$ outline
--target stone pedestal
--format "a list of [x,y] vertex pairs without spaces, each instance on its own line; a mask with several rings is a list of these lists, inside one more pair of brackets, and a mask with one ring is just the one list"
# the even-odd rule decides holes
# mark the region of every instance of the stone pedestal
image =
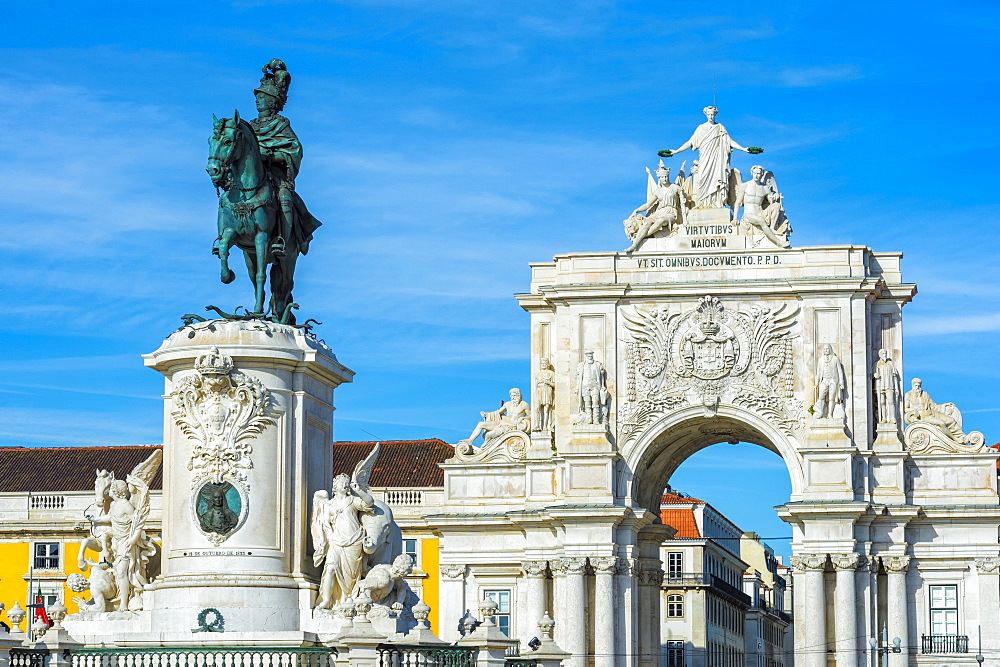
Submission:
[[[191,632],[202,609],[215,608],[224,616],[227,631],[258,632],[297,631],[312,605],[319,573],[313,565],[307,542],[311,495],[331,484],[333,389],[354,377],[326,345],[293,327],[262,322],[213,321],[182,329],[167,338],[157,351],[144,357],[146,365],[165,375],[165,400],[162,574],[150,588],[152,624],[158,632]],[[220,521],[206,515],[206,496],[221,487],[228,510]]]

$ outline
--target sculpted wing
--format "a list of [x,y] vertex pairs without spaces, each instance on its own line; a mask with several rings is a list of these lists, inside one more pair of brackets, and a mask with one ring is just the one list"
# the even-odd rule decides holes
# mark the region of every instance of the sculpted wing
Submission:
[[740,170],[734,167],[729,170],[729,179],[727,191],[727,204],[734,209],[738,190],[742,184],[742,179]]
[[648,202],[654,196],[657,183],[652,174],[650,169],[646,166],[647,178],[647,188],[646,201]]
[[162,461],[162,449],[157,448],[148,457],[131,471],[130,476],[138,479],[142,481],[146,487],[148,487],[160,466]]
[[664,317],[664,313],[657,308],[645,313],[637,311],[633,316],[623,309],[622,314],[623,326],[631,333],[633,341],[638,349],[638,367],[641,373],[648,378],[656,377],[664,368],[667,362],[667,352],[665,342],[667,338],[670,322],[674,317]]
[[379,454],[380,448],[380,443],[376,443],[375,447],[363,461],[359,462],[352,474],[352,481],[356,483],[363,491],[368,491],[368,482],[372,471]]
[[314,492],[312,513],[310,525],[311,534],[314,549],[313,560],[315,566],[319,566],[325,559],[328,543],[326,535],[326,528],[323,517],[325,513],[326,504],[329,502],[329,495],[324,489]]

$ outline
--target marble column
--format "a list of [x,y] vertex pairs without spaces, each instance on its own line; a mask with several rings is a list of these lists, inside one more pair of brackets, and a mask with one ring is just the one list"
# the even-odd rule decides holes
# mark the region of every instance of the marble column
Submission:
[[[976,558],[976,569],[979,586],[979,628],[997,628],[1000,624],[1000,575],[1000,558],[994,557]],[[987,631],[982,633],[982,650],[984,655],[997,655],[1000,651],[1000,634]],[[970,639],[970,652],[979,648],[977,634],[970,627],[967,632]]]
[[615,634],[617,611],[615,596],[615,573],[618,568],[618,557],[602,557],[590,560],[595,571],[595,597],[593,609],[594,625],[594,637],[595,667],[615,667],[616,663],[615,652]]
[[836,659],[837,667],[858,667],[862,655],[859,651],[856,584],[856,570],[864,560],[858,553],[846,553],[842,554],[831,554],[830,558],[836,573],[835,607]]
[[635,578],[637,560],[624,558],[619,561],[619,567],[615,577],[617,584],[617,589],[621,595],[620,603],[621,607],[617,620],[617,635],[616,652],[621,658],[622,664],[628,666],[633,665],[638,653],[638,585]]
[[584,578],[587,562],[586,557],[565,557],[558,560],[558,566],[564,575],[563,584],[565,591],[565,609],[557,610],[555,618],[557,626],[562,624],[564,641],[563,649],[571,654],[565,663],[566,667],[587,667],[587,649],[586,632],[587,620],[585,616],[586,600],[586,583]]
[[[826,608],[826,597],[824,575],[827,559],[827,554],[799,554],[792,557],[792,565],[795,570],[795,586],[803,595],[803,618],[797,618],[795,622],[804,624],[804,646],[795,646],[795,662],[806,667],[827,667]],[[801,580],[803,588],[798,588]]]
[[518,622],[523,646],[533,637],[537,635],[539,622],[547,611],[553,611],[546,608],[546,600],[545,579],[548,569],[548,561],[525,561],[521,567],[525,578],[525,604],[524,608],[525,618]]
[[915,648],[910,647],[908,621],[907,596],[906,578],[910,563],[910,556],[883,556],[882,562],[887,574],[887,625],[888,643],[891,645],[893,639],[897,637],[901,639],[903,649],[901,653],[889,653],[889,667],[906,667],[909,663],[909,655],[917,652]]
[[440,570],[438,623],[439,627],[433,629],[436,635],[442,639],[451,642],[461,638],[458,629],[458,623],[465,613],[465,584],[466,564],[440,564]]

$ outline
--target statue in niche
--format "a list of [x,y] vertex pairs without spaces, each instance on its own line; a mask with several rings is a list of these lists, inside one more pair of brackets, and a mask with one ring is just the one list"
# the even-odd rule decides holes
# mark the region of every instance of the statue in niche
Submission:
[[478,422],[471,435],[458,444],[470,446],[482,433],[485,445],[500,437],[515,430],[527,432],[530,428],[531,423],[530,406],[527,402],[522,400],[522,394],[518,388],[512,388],[509,393],[511,399],[503,404],[498,410],[491,412],[480,412],[483,421]]
[[[625,253],[632,253],[644,239],[649,238],[664,229],[670,234],[684,222],[685,195],[682,188],[677,184],[670,182],[670,169],[660,160],[657,170],[657,180],[654,181],[648,169],[647,199],[645,203],[634,210],[624,222],[625,230],[632,243]],[[644,216],[639,214],[645,212]]]
[[338,475],[333,481],[333,495],[321,490],[314,493],[311,523],[311,533],[314,551],[313,560],[316,566],[323,566],[316,609],[333,609],[349,600],[359,582],[376,565],[392,562],[402,551],[402,536],[388,505],[373,498],[369,490],[368,481],[380,451],[380,445],[376,445],[372,452],[356,466],[352,476]]
[[357,585],[352,596],[356,599],[366,594],[375,604],[385,606],[394,611],[402,610],[413,593],[404,577],[411,575],[413,568],[413,562],[410,556],[406,554],[401,554],[395,558],[391,564],[380,564],[371,568],[368,573]]
[[815,417],[819,419],[843,419],[845,415],[843,403],[846,391],[846,377],[842,364],[830,344],[825,344],[817,368],[817,382],[816,386],[817,396],[815,407]]
[[958,442],[966,442],[967,438],[961,427],[961,415],[954,403],[937,404],[933,401],[927,392],[922,389],[922,380],[914,377],[911,381],[911,390],[907,391],[904,398],[904,423],[908,425],[919,422],[932,424],[939,427]]
[[898,425],[899,421],[898,404],[900,390],[899,388],[900,378],[891,359],[889,350],[884,348],[879,351],[879,358],[875,366],[874,380],[875,384],[877,415],[879,424],[885,424]]
[[[92,523],[91,535],[81,541],[78,562],[79,569],[85,573],[96,563],[86,558],[87,549],[103,553],[106,565],[91,573],[92,600],[95,606],[111,607],[118,611],[133,611],[142,609],[141,593],[147,582],[147,564],[157,550],[156,543],[143,530],[150,511],[149,486],[162,461],[162,450],[156,449],[146,460],[139,464],[122,480],[115,479],[114,472],[98,470],[95,485],[96,502],[87,511],[86,516]],[[113,577],[113,588],[106,580],[109,569]],[[95,584],[103,601],[99,605],[94,589]],[[109,595],[117,595],[117,601],[110,600]],[[89,513],[96,508],[96,515]]]
[[790,245],[786,237],[792,232],[782,204],[783,196],[779,193],[773,173],[755,164],[751,169],[752,180],[740,184],[733,207],[734,218],[738,215],[740,207],[744,208],[743,217],[740,221],[744,226],[747,233],[758,236],[762,235],[778,247],[785,248]]
[[549,432],[553,431],[553,417],[552,413],[554,405],[555,385],[555,373],[551,363],[547,357],[541,357],[539,364],[539,369],[536,374],[535,393],[535,431]]
[[731,199],[735,194],[735,190],[738,185],[738,174],[735,183],[731,182],[734,175],[730,167],[730,157],[733,150],[757,153],[762,152],[758,149],[751,150],[743,147],[731,138],[724,126],[715,120],[718,110],[715,106],[707,106],[702,110],[708,121],[698,126],[689,140],[673,151],[664,151],[663,156],[670,156],[689,149],[698,150],[698,169],[693,174],[695,206],[699,208],[722,208],[733,203]]
[[577,376],[578,397],[582,423],[591,424],[602,424],[608,421],[608,411],[609,395],[606,384],[606,372],[602,364],[594,359],[593,351],[586,351],[584,360],[578,365]]
[[219,483],[209,482],[202,486],[198,493],[196,500],[196,512],[201,529],[207,533],[214,533],[220,535],[228,535],[236,528],[239,522],[239,513],[242,508],[239,493],[229,481]]

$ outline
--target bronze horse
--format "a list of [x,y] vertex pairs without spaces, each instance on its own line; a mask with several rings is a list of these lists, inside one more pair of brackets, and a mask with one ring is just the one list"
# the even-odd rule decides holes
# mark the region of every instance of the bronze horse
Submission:
[[236,278],[228,263],[230,249],[235,246],[243,251],[250,279],[255,284],[255,306],[249,317],[262,318],[268,316],[265,307],[267,268],[270,264],[270,317],[275,322],[294,323],[292,291],[294,268],[301,250],[293,244],[289,244],[283,257],[276,256],[271,249],[274,238],[278,233],[279,205],[276,198],[277,187],[270,178],[261,158],[258,141],[252,127],[235,112],[232,119],[219,119],[213,115],[213,133],[209,139],[210,153],[206,170],[216,188],[224,192],[219,198],[218,233],[212,252],[220,258],[222,283],[230,283]]

